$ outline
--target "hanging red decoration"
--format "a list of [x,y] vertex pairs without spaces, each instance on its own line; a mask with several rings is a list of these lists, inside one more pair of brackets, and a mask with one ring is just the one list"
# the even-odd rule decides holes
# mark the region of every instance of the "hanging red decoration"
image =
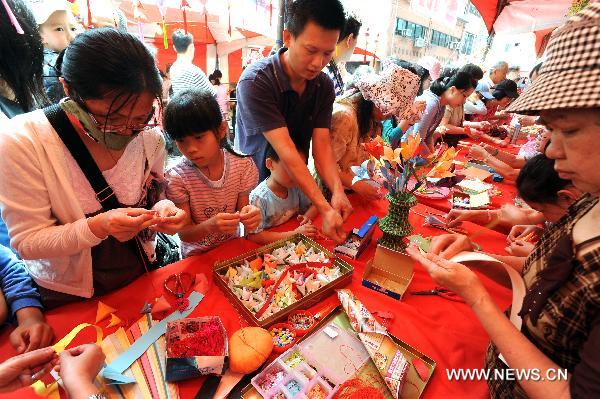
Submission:
[[182,0],[180,8],[182,9],[183,15],[184,30],[187,36],[188,32],[187,17],[186,11],[189,7],[190,8],[189,4],[187,0]]
[[273,8],[273,0],[270,0],[269,5],[269,25],[272,26]]

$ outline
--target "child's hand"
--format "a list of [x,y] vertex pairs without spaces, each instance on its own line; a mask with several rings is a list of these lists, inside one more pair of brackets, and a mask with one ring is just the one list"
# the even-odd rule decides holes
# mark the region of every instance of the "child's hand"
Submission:
[[256,206],[252,205],[246,205],[241,209],[240,214],[240,219],[244,226],[247,231],[250,232],[254,231],[260,225],[261,221],[261,215],[260,211]]
[[206,221],[209,230],[211,234],[235,234],[238,230],[240,219],[240,215],[236,213],[219,213]]
[[40,349],[13,357],[0,364],[0,392],[9,392],[31,385],[34,381],[34,374],[39,377],[49,372],[58,360],[56,353],[52,348],[48,347]]
[[300,224],[300,226],[304,226],[303,225],[312,223],[312,222],[311,218],[306,215],[298,215],[297,218]]
[[174,234],[180,231],[187,224],[186,219],[186,212],[178,207],[170,200],[162,200],[155,204],[153,208],[157,213],[157,217],[159,221],[156,225],[150,227],[153,231],[162,232],[168,234]]
[[304,235],[310,238],[314,238],[317,236],[318,232],[317,227],[310,223],[308,223],[300,226],[294,230],[295,233],[299,233]]
[[12,345],[18,353],[30,352],[39,348],[47,346],[51,343],[54,337],[51,327],[45,323],[44,317],[40,309],[35,307],[27,307],[21,309],[16,312],[16,316],[18,321],[18,327],[10,334],[9,339]]

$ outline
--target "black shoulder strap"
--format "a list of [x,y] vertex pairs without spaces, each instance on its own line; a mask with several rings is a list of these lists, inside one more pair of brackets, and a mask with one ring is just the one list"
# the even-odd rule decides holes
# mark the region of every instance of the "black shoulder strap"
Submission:
[[56,104],[42,109],[50,123],[74,158],[95,192],[97,199],[105,210],[115,209],[122,207],[112,189],[105,179],[89,151],[78,134],[73,127],[64,111],[58,104]]

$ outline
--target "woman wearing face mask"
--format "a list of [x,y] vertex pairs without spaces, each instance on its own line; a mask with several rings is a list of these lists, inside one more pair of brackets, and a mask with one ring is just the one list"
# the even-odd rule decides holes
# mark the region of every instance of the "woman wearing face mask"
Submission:
[[420,120],[407,131],[405,136],[419,134],[424,143],[432,153],[436,137],[434,133],[440,124],[442,120],[447,105],[454,107],[464,104],[465,100],[473,91],[475,82],[469,73],[463,72],[459,72],[454,75],[442,77],[433,82],[429,90],[427,90],[416,100],[424,100],[426,104],[425,110]]
[[[436,282],[463,297],[490,336],[491,342],[485,357],[486,368],[494,375],[507,375],[508,370],[538,370],[541,378],[489,379],[488,384],[492,398],[597,398],[600,394],[600,213],[600,178],[598,140],[600,133],[600,93],[597,83],[600,79],[600,28],[600,2],[591,3],[554,32],[547,48],[547,58],[536,81],[508,108],[508,112],[538,114],[552,136],[545,154],[556,162],[554,167],[560,178],[571,181],[576,188],[587,193],[572,205],[564,216],[547,229],[521,270],[526,292],[521,307],[511,310],[511,320],[499,309],[476,275],[464,265],[446,260],[436,254],[441,252],[445,258],[471,245],[465,238],[441,238],[432,243],[430,253],[423,256],[411,246],[407,251],[422,264]],[[567,378],[556,378],[559,369],[568,371]],[[523,323],[517,327],[510,322],[518,315]]]
[[[39,287],[44,304],[50,308],[67,302],[102,294],[127,284],[143,273],[155,257],[155,241],[153,231],[175,234],[184,224],[185,213],[163,197],[164,140],[160,131],[152,128],[153,103],[162,94],[161,80],[153,59],[143,44],[133,35],[110,28],[90,30],[78,36],[66,50],[61,68],[63,86],[68,97],[62,100],[59,106],[18,116],[0,128],[0,170],[4,176],[0,183],[0,202],[13,247],[19,252]],[[97,189],[98,183],[105,188]]]

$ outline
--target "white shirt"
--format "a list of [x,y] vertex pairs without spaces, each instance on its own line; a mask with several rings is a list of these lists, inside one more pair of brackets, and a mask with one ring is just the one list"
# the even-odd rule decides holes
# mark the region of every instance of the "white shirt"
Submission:
[[[11,245],[25,261],[26,266],[36,283],[45,288],[83,297],[93,297],[93,282],[91,248],[102,241],[90,231],[81,203],[77,199],[80,194],[76,192],[72,171],[66,156],[63,142],[49,123],[41,109],[33,112],[17,116],[0,126],[0,169],[3,175],[0,181],[0,209],[11,238]],[[163,134],[157,129],[140,133],[144,146],[145,159],[144,182],[152,175],[162,176],[165,152]]]

